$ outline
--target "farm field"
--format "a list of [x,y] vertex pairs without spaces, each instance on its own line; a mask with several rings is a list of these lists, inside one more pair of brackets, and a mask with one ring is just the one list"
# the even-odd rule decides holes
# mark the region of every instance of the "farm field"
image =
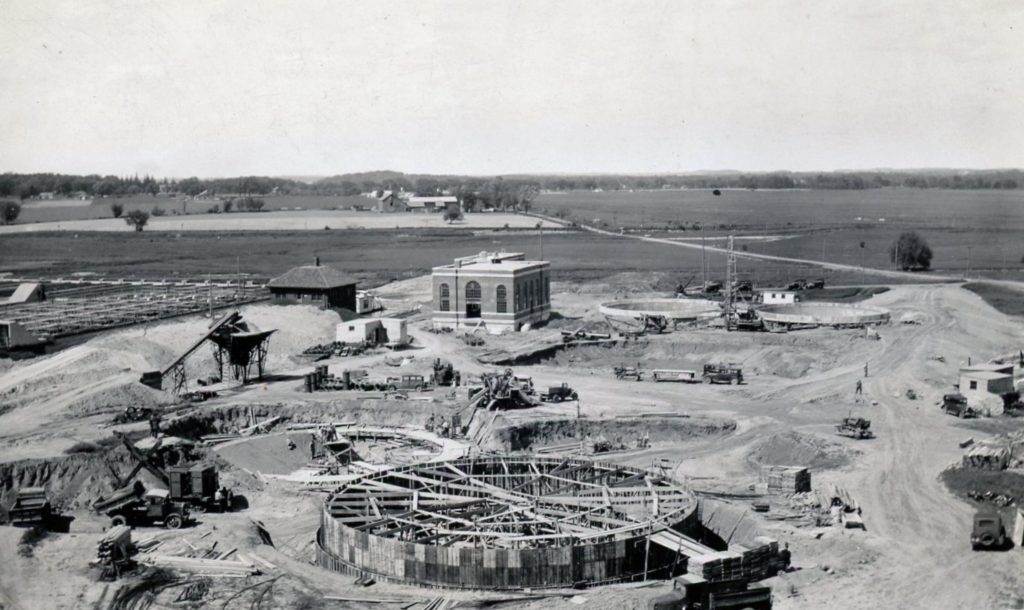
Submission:
[[706,229],[728,225],[752,231],[777,230],[781,228],[816,228],[863,225],[882,225],[906,228],[988,229],[997,227],[1009,230],[1024,230],[1024,191],[912,189],[871,189],[867,190],[785,190],[775,191],[723,190],[721,196],[714,196],[710,190],[698,190],[542,193],[534,203],[534,209],[554,214],[564,210],[583,222],[594,224],[608,223],[610,228],[626,227],[665,228],[668,223],[703,224]]
[[[467,214],[463,220],[447,224],[440,213],[419,213],[385,214],[342,210],[283,210],[256,213],[203,214],[151,217],[145,228],[147,232],[167,231],[296,230],[415,228],[421,229],[446,227],[488,229],[493,228],[531,228],[542,222],[549,227],[557,227],[557,224],[522,215],[498,213]],[[46,231],[95,231],[130,232],[134,230],[121,219],[102,218],[15,224],[0,227],[0,234]]]

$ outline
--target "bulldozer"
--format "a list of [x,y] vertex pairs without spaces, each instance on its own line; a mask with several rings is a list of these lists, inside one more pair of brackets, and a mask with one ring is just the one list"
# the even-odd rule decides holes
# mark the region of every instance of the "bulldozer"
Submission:
[[874,434],[870,429],[871,421],[866,419],[858,417],[844,417],[836,427],[837,434],[857,439],[866,439],[873,438]]

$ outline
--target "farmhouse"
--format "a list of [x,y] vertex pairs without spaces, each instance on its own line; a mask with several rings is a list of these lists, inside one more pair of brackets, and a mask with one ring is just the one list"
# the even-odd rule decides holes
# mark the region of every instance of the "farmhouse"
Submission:
[[378,212],[386,213],[407,212],[408,208],[406,200],[399,194],[392,191],[384,191],[382,195],[378,198],[376,208]]
[[438,212],[446,210],[448,206],[453,205],[458,206],[458,198],[454,196],[431,196],[429,197],[411,197],[408,201],[408,207],[409,211],[418,212]]
[[432,271],[433,283],[434,327],[460,329],[481,326],[495,334],[507,331],[519,331],[523,326],[545,321],[550,317],[550,263],[546,261],[526,261],[523,253],[491,253],[483,252],[478,255],[454,260],[453,264],[436,267]]
[[799,300],[796,292],[783,290],[764,290],[759,293],[759,299],[761,303],[766,305],[783,304],[791,304],[795,303]]
[[330,267],[321,266],[318,256],[312,265],[296,267],[269,282],[268,286],[275,304],[303,304],[316,305],[322,308],[343,308],[356,312],[356,280]]

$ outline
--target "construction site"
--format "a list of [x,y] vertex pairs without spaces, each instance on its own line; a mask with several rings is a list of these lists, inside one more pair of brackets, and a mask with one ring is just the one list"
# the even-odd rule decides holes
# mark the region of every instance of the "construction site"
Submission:
[[[474,287],[473,269],[537,269],[548,269],[518,255],[482,253],[443,267],[442,283],[429,275],[384,284],[349,311],[316,299],[350,280],[288,286],[287,302],[277,302],[262,284],[225,281],[178,285],[112,281],[73,285],[63,278],[11,281],[0,318],[8,320],[8,359],[0,360],[0,508],[9,525],[0,527],[0,607],[150,608],[251,607],[803,608],[913,606],[925,590],[954,600],[950,607],[998,607],[996,599],[1014,599],[1014,575],[1024,566],[1020,438],[1019,397],[1021,325],[955,284],[893,284],[858,303],[803,300],[817,288],[799,287],[792,302],[777,302],[788,288],[743,285],[727,267],[724,285],[662,293],[630,289],[627,277],[583,285],[528,279],[511,291],[500,284]],[[517,330],[498,314],[533,315]]]

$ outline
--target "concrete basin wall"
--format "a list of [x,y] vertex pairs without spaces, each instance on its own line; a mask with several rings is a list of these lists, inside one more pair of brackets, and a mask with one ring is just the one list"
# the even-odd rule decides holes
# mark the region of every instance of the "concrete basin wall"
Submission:
[[767,323],[830,326],[876,324],[889,322],[891,312],[882,308],[836,303],[820,302],[808,303],[785,304],[764,306],[757,309],[759,317]]
[[639,319],[642,315],[661,316],[671,320],[695,320],[707,318],[713,318],[721,315],[721,305],[717,301],[688,299],[650,298],[652,299],[624,299],[601,304],[599,310],[601,314],[609,317],[625,319]]

